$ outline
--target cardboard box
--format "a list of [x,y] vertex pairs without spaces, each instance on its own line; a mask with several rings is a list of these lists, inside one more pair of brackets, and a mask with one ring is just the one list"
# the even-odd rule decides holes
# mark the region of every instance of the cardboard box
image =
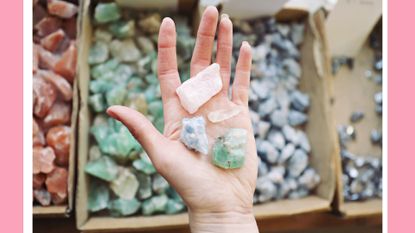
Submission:
[[[370,141],[370,131],[373,129],[382,129],[382,120],[375,111],[375,103],[373,97],[375,93],[382,90],[382,86],[378,85],[372,80],[365,77],[365,71],[371,70],[373,65],[374,52],[367,40],[363,47],[355,58],[353,70],[346,67],[341,68],[332,80],[333,88],[332,94],[333,98],[333,111],[336,125],[341,124],[348,124],[350,115],[354,111],[364,111],[365,115],[360,122],[353,125],[356,131],[356,141],[348,143],[347,148],[349,151],[360,156],[382,156],[382,150],[379,146],[373,145]],[[345,202],[343,196],[342,169],[340,153],[336,158],[337,182],[336,197],[334,200],[334,209],[338,211],[346,217],[357,217],[367,215],[377,215],[382,214],[382,200],[378,198],[365,201]]]
[[[69,154],[68,177],[68,200],[66,205],[53,206],[53,205],[45,207],[39,205],[33,206],[33,217],[69,217],[73,208],[74,199],[75,183],[75,175],[77,146],[77,142],[76,137],[78,133],[78,121],[79,99],[78,80],[79,70],[80,64],[79,54],[78,52],[77,66],[77,70],[75,74],[75,78],[72,86],[73,90],[71,121],[70,148]],[[76,47],[79,52],[80,14],[78,14],[77,23],[77,31],[78,33],[76,41]]]
[[[335,130],[330,109],[327,80],[329,79],[329,61],[326,46],[322,11],[310,17],[306,11],[297,9],[285,9],[276,16],[279,21],[305,20],[307,22],[305,40],[301,50],[301,64],[303,71],[303,76],[301,80],[300,88],[311,96],[311,107],[309,111],[309,122],[305,128],[312,146],[311,164],[319,173],[322,181],[313,195],[299,200],[282,200],[254,206],[254,210],[256,218],[268,218],[280,216],[284,216],[315,211],[328,211],[335,191],[335,165],[334,156],[339,153],[336,143]],[[82,7],[82,26],[80,50],[79,54],[81,62],[79,89],[80,89],[80,97],[79,132],[78,180],[76,206],[77,228],[84,232],[99,231],[118,232],[122,231],[170,228],[189,224],[187,213],[175,215],[136,216],[121,218],[115,218],[108,216],[90,216],[87,209],[88,183],[89,176],[83,171],[88,158],[89,138],[89,129],[91,121],[91,113],[88,108],[87,97],[88,99],[89,69],[87,61],[92,34],[90,1],[86,0]],[[131,1],[118,1],[122,5],[126,2],[131,3]],[[194,17],[198,19],[197,12]]]

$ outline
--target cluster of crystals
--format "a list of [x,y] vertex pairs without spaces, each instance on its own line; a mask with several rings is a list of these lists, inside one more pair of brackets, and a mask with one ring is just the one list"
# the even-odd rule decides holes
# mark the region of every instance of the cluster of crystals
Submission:
[[[338,131],[341,148],[341,152],[343,175],[343,195],[346,201],[353,201],[364,200],[377,197],[382,198],[382,157],[368,156],[364,157],[356,155],[347,150],[347,143],[352,140],[355,140],[356,134],[354,127],[351,125],[338,125]],[[377,25],[372,33],[370,37],[370,46],[375,50],[375,55],[372,70],[367,70],[365,74],[368,79],[373,79],[377,85],[382,85],[382,40],[381,25]],[[380,129],[373,129],[371,132],[370,137],[372,144],[382,147],[382,133]],[[383,100],[381,91],[374,94],[375,110],[379,117],[382,117],[382,104]],[[352,112],[350,119],[351,123],[356,123],[363,119],[364,115],[363,112]]]
[[78,10],[77,1],[71,1],[52,0],[48,1],[33,1],[33,122],[33,196],[37,203],[43,206],[66,204],[67,200],[68,165],[69,161],[70,136],[71,132],[70,123],[72,100],[72,87],[75,76],[77,56],[77,50],[75,46],[76,32],[76,17]]
[[234,62],[238,56],[238,47],[243,40],[247,40],[253,47],[253,62],[251,74],[251,89],[249,99],[250,112],[254,130],[259,158],[258,179],[254,199],[254,203],[263,203],[274,199],[293,198],[301,198],[308,195],[320,182],[320,178],[314,169],[309,166],[309,156],[311,149],[307,136],[301,129],[308,120],[307,111],[310,105],[310,99],[308,95],[298,90],[298,85],[301,75],[301,67],[299,63],[300,55],[299,47],[303,41],[304,33],[304,24],[295,22],[290,24],[277,23],[274,18],[265,18],[251,21],[234,21]]
[[[162,106],[159,83],[156,75],[157,71],[157,35],[161,22],[162,16],[157,13],[132,11],[119,8],[116,3],[99,3],[93,11],[94,23],[95,27],[88,60],[90,66],[91,80],[89,86],[90,93],[89,104],[94,113],[94,119],[90,131],[96,143],[90,147],[89,158],[85,170],[90,176],[88,203],[88,208],[91,213],[98,213],[109,214],[113,216],[126,216],[136,214],[148,215],[159,214],[174,214],[186,210],[183,201],[164,178],[157,173],[149,158],[124,125],[117,121],[107,117],[104,112],[107,107],[113,105],[124,105],[135,109],[145,115],[151,120],[158,130],[162,131],[164,126]],[[179,69],[182,77],[188,77],[189,64],[195,39],[191,36],[191,32],[186,19],[179,16],[173,16],[177,29],[177,42]]]

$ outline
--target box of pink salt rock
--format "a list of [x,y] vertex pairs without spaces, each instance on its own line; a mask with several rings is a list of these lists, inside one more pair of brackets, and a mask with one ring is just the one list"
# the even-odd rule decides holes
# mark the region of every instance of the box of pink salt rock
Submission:
[[33,212],[34,217],[53,216],[66,217],[70,215],[73,204],[73,198],[75,159],[75,141],[78,107],[77,84],[77,36],[78,26],[77,22],[78,10],[78,0],[40,0],[33,2],[33,134]]

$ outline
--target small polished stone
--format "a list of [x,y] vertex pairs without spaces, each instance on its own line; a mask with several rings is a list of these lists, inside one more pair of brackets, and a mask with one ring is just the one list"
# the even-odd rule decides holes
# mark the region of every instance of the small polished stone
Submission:
[[245,161],[246,152],[247,134],[247,130],[239,128],[231,128],[224,135],[217,138],[213,147],[213,164],[219,167],[226,169],[233,169],[242,167]]
[[208,154],[208,138],[206,132],[206,125],[205,121],[203,117],[199,116],[200,117],[187,118],[183,118],[182,123],[182,129],[180,137],[181,142],[189,148],[206,155]]

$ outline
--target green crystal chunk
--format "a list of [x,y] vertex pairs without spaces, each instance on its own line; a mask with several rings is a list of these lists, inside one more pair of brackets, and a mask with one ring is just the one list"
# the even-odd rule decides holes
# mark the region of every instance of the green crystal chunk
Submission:
[[112,22],[117,20],[121,17],[121,13],[119,8],[116,3],[100,3],[96,6],[94,16],[95,20],[99,23],[105,23]]
[[151,198],[144,201],[142,205],[142,211],[143,215],[151,215],[157,213],[164,213],[166,210],[167,203],[168,201],[168,197],[165,195],[160,195],[158,196],[154,196]]
[[101,157],[95,160],[91,161],[88,162],[85,167],[85,171],[89,174],[96,177],[106,181],[112,181],[116,179],[117,178],[118,170],[117,164],[110,158],[107,156],[101,156]]
[[118,21],[110,24],[109,29],[109,30],[115,37],[119,38],[123,38],[130,37],[134,36],[135,32],[135,24],[133,20],[128,20],[130,21]]
[[170,186],[168,182],[160,174],[156,174],[153,176],[152,183],[152,187],[153,191],[157,194],[161,194],[166,193],[167,190]]
[[98,146],[96,145],[94,145],[90,147],[89,152],[89,158],[88,156],[89,161],[95,160],[101,157],[102,155],[102,154]]
[[231,128],[226,132],[224,136],[217,138],[213,147],[213,163],[217,166],[226,169],[230,169],[239,168],[243,166],[245,160],[247,137],[247,132],[245,129],[237,128]]
[[148,16],[141,19],[140,19],[138,23],[140,27],[140,29],[147,33],[152,34],[157,33],[161,24],[161,18],[160,14],[154,13],[155,14],[148,15]]
[[88,210],[91,212],[98,212],[98,211],[106,209],[108,206],[109,201],[110,197],[110,193],[108,188],[107,185],[102,182],[99,182],[95,180],[92,180],[90,184],[88,196]]
[[129,199],[127,200],[133,199],[139,187],[139,183],[136,177],[129,169],[125,168],[120,168],[120,171],[117,178],[110,183],[110,187],[113,192],[119,197],[125,199]]
[[154,51],[155,51],[155,47],[152,41],[148,38],[144,36],[138,36],[136,39],[137,44],[139,48],[144,54],[148,54]]
[[111,55],[121,61],[128,62],[132,62],[137,61],[140,57],[141,55],[134,42],[132,39],[126,39],[124,40],[114,40],[111,42],[109,47]]
[[116,59],[111,59],[105,62],[106,63],[99,64],[95,66],[91,69],[91,76],[95,79],[97,79],[112,80],[105,77],[111,77],[107,74],[110,73],[114,73],[114,70],[118,67],[119,63],[120,62]]
[[120,198],[118,199],[112,200],[109,204],[108,209],[110,210],[110,214],[115,217],[126,216],[132,215],[138,211],[141,205],[141,204],[138,200],[134,198],[129,200]]
[[148,198],[151,197],[152,193],[152,187],[151,178],[150,176],[140,172],[137,175],[138,180],[140,184],[139,187],[139,189],[137,193],[137,196],[139,200],[143,200]]
[[127,95],[127,91],[125,87],[121,85],[119,85],[106,92],[106,100],[109,106],[116,105],[122,105]]
[[166,205],[166,214],[176,214],[184,210],[185,209],[185,205],[182,203],[172,199],[169,199]]
[[98,29],[95,29],[94,34],[94,38],[97,42],[98,40],[100,41],[107,42],[105,43],[110,43],[112,39],[112,34],[105,30],[100,28],[96,28]]
[[156,173],[156,170],[151,161],[146,153],[141,154],[141,158],[134,161],[133,161],[132,165],[137,171],[142,172],[145,174],[150,175]]
[[101,94],[93,94],[95,95],[91,95],[88,100],[89,104],[92,108],[94,112],[103,112],[106,108],[104,96]]
[[108,82],[108,81],[100,79],[96,80],[91,80],[90,83],[89,90],[94,94],[104,93],[112,87],[111,83]]
[[105,62],[108,58],[109,56],[109,50],[108,46],[105,42],[99,41],[95,41],[93,45],[91,47],[89,52],[88,63],[91,64],[97,64]]

